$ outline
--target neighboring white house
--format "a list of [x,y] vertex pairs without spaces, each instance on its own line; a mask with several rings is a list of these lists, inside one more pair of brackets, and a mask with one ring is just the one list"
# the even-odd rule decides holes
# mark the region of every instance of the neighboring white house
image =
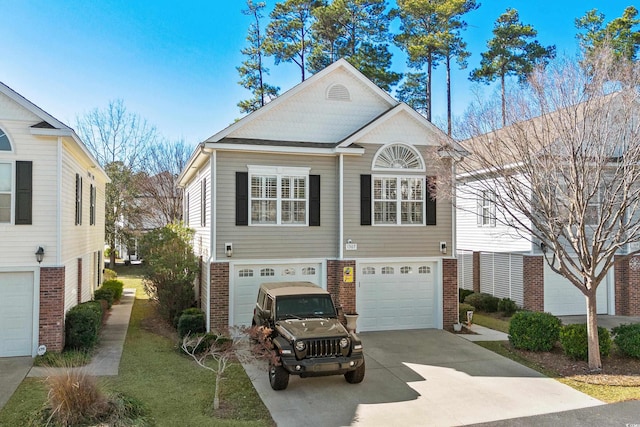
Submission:
[[195,230],[195,252],[202,257],[201,303],[213,328],[250,323],[260,282],[309,280],[329,290],[343,312],[359,312],[358,327],[360,331],[450,327],[458,317],[453,205],[449,199],[433,199],[427,179],[441,169],[451,170],[450,159],[441,159],[441,148],[452,147],[453,141],[406,104],[399,103],[344,60],[339,60],[263,107],[202,142],[179,177],[179,185],[184,188],[185,222]]
[[[77,304],[91,299],[95,288],[101,283],[102,255],[104,244],[104,226],[105,186],[109,178],[72,129],[38,107],[4,84],[0,82],[0,357],[34,355],[41,344],[51,351],[60,351],[64,346],[64,320],[66,311]],[[40,249],[42,261],[37,261],[36,254]]]

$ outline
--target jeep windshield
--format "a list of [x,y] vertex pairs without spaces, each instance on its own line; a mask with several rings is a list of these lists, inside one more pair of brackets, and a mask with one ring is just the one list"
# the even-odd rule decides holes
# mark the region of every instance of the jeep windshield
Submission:
[[276,320],[314,318],[331,318],[336,317],[336,312],[330,295],[294,295],[290,296],[281,296],[276,299]]

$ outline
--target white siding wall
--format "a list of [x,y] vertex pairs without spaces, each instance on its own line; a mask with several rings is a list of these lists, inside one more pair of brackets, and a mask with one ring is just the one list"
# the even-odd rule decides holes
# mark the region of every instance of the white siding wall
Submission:
[[[288,102],[276,106],[266,114],[252,121],[228,136],[232,138],[250,138],[289,141],[335,142],[340,141],[375,118],[390,107],[389,103],[383,99],[361,81],[343,70],[339,69],[289,98]],[[342,84],[349,90],[351,99],[347,101],[326,100],[326,93],[329,87],[336,83]]]
[[[509,227],[500,221],[504,214],[500,212],[500,208],[495,209],[498,220],[495,226],[478,226],[477,203],[478,184],[466,183],[458,187],[456,202],[457,248],[463,250],[495,252],[529,252],[532,248],[531,242],[516,233]],[[521,220],[527,222],[526,218]]]
[[[210,163],[207,162],[185,189],[184,198],[184,203],[187,203],[187,192],[189,195],[189,208],[188,210],[189,218],[185,218],[185,222],[189,227],[195,231],[193,246],[194,246],[194,253],[198,256],[202,256],[205,261],[210,255],[210,234],[212,218],[212,205],[211,205],[213,185],[211,178],[211,172]],[[206,198],[204,201],[204,206],[201,205],[201,187],[203,179],[206,179]],[[206,226],[201,226],[201,213],[203,208],[206,216]]]

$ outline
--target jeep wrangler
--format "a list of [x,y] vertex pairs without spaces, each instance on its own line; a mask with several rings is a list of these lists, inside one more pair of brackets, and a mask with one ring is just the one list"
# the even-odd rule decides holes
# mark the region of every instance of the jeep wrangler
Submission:
[[272,389],[277,390],[287,389],[290,374],[305,377],[331,375],[344,375],[346,381],[353,384],[362,382],[365,374],[365,363],[362,343],[355,333],[349,333],[339,320],[330,294],[325,290],[310,282],[283,282],[279,283],[265,283],[260,286],[252,326],[264,326],[272,329],[272,339],[278,362],[269,364],[269,379]]

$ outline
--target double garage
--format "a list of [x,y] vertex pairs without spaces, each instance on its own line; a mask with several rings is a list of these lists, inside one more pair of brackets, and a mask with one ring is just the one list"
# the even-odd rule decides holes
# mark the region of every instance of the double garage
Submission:
[[[355,288],[356,292],[356,305],[358,313],[358,331],[370,331],[433,328],[442,328],[441,295],[441,278],[438,261],[412,261],[410,262],[385,261],[372,262],[360,261],[356,262]],[[312,262],[257,264],[234,264],[230,270],[233,271],[230,286],[230,323],[234,325],[249,325],[251,321],[259,285],[264,282],[281,282],[308,281],[326,288],[326,264],[322,261]]]
[[33,351],[34,323],[35,297],[34,271],[0,272],[0,357],[31,356]]

